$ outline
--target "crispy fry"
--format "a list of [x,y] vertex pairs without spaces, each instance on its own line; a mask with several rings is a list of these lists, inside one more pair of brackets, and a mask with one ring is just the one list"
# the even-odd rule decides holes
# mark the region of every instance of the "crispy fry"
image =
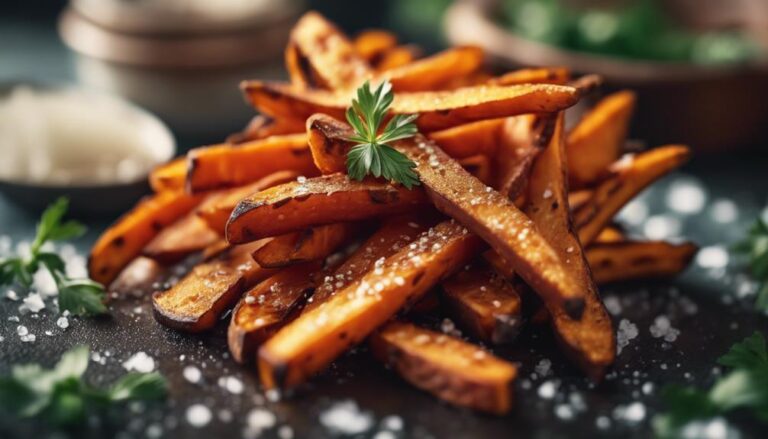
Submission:
[[615,226],[606,226],[600,233],[594,241],[596,243],[610,243],[624,241],[626,240],[626,237],[622,231],[622,230]]
[[671,277],[680,273],[687,267],[698,249],[693,243],[675,244],[657,241],[617,241],[594,244],[588,248],[586,253],[596,281],[601,284],[636,279]]
[[404,66],[415,61],[420,55],[421,51],[417,46],[411,45],[400,45],[392,48],[384,52],[381,56],[379,60],[375,60],[373,64],[375,69],[380,72],[384,72]]
[[227,240],[231,243],[241,243],[301,230],[314,226],[345,221],[354,221],[372,218],[406,213],[418,206],[425,205],[428,201],[423,191],[416,188],[412,190],[375,180],[354,181],[341,174],[332,174],[325,176],[308,179],[304,183],[293,182],[279,185],[252,195],[242,200],[233,212],[226,228]]
[[272,274],[274,270],[262,268],[252,260],[251,253],[266,243],[267,239],[245,245],[231,247],[212,260],[199,264],[173,287],[167,291],[157,292],[153,295],[153,307],[156,320],[165,325],[186,332],[202,332],[212,328],[222,313],[236,302],[245,290]]
[[150,186],[154,192],[158,192],[180,190],[184,188],[185,179],[187,170],[187,163],[185,157],[179,157],[155,168],[151,172],[149,178]]
[[160,231],[143,250],[142,254],[166,265],[174,263],[194,253],[202,251],[219,241],[223,238],[214,231],[208,227],[207,223],[198,216],[195,212],[191,212],[174,223]]
[[429,226],[435,223],[430,215],[405,215],[389,219],[374,233],[328,277],[321,284],[310,299],[305,309],[305,313],[323,303],[336,292],[343,289],[372,269],[376,261],[390,256],[410,243]]
[[[467,87],[449,91],[396,93],[391,108],[392,114],[420,114],[416,122],[421,132],[425,133],[479,120],[510,116],[527,113],[542,113],[559,111],[574,105],[579,100],[579,91],[573,87],[547,84],[531,84],[531,85]],[[316,113],[324,113],[343,121],[345,111],[351,101],[351,94],[316,90],[297,91],[288,84],[272,82],[246,81],[240,85],[251,104],[263,113],[276,117],[307,118]]]
[[492,176],[492,171],[489,157],[485,155],[476,155],[458,160],[458,163],[466,170],[485,184],[491,184]]
[[262,267],[271,268],[278,268],[324,258],[355,235],[358,228],[355,224],[340,223],[320,226],[276,237],[270,242],[256,251],[253,255],[254,260]]
[[[295,60],[287,58],[289,70],[293,84],[304,86],[311,85],[333,90],[357,87],[367,77],[371,74],[370,66],[356,51],[349,39],[335,26],[318,13],[311,11],[302,16],[292,30],[290,40],[289,50],[295,50],[295,54],[289,56],[299,58]],[[302,74],[294,76],[297,69]],[[310,82],[306,84],[307,78],[311,78]]]
[[481,243],[476,237],[454,222],[446,221],[425,232],[415,245],[406,247],[389,257],[359,280],[343,289],[319,306],[303,314],[283,328],[260,348],[258,358],[261,381],[266,388],[292,388],[325,367],[345,350],[361,341],[408,303],[414,303],[426,291],[463,264],[479,250]]
[[640,154],[629,160],[621,160],[612,167],[613,176],[607,179],[596,188],[591,199],[574,214],[574,223],[578,230],[581,243],[588,246],[600,232],[612,219],[625,204],[649,185],[658,179],[686,162],[690,156],[690,151],[686,146],[671,145],[654,149]]
[[551,142],[533,166],[529,183],[527,212],[544,237],[555,249],[571,278],[576,282],[574,286],[583,292],[586,305],[580,320],[574,320],[563,306],[551,301],[543,300],[550,313],[557,338],[568,356],[592,379],[598,381],[602,378],[607,367],[614,362],[616,347],[615,335],[610,318],[599,296],[588,264],[578,238],[574,232],[568,207],[568,198],[563,128],[564,116],[561,112]]
[[478,347],[453,337],[418,327],[409,323],[391,322],[372,336],[370,343],[372,352],[381,361],[390,366],[407,381],[413,385],[455,405],[500,415],[507,413],[512,407],[512,383],[516,377],[517,371],[515,366]]
[[250,195],[260,191],[277,185],[286,183],[297,179],[300,175],[294,171],[277,171],[253,183],[243,186],[217,192],[209,196],[200,204],[196,210],[196,214],[202,218],[212,230],[216,231],[222,236],[224,235],[226,223],[234,209],[240,201]]
[[470,123],[443,130],[430,133],[429,138],[433,140],[451,157],[459,159],[473,156],[479,154],[490,156],[495,156],[498,146],[501,142],[501,132],[507,119],[499,118]]
[[511,117],[506,119],[501,131],[499,147],[496,157],[495,182],[494,187],[498,188],[501,193],[514,200],[523,193],[531,166],[540,152],[550,141],[554,128],[554,119],[546,116],[523,115],[525,116]]
[[474,266],[466,270],[460,271],[442,283],[443,298],[452,316],[458,321],[461,326],[473,336],[487,343],[500,344],[509,343],[515,339],[520,329],[522,322],[522,305],[520,295],[510,283],[496,275],[494,271],[484,266]]
[[304,131],[304,122],[300,120],[286,118],[274,119],[261,115],[258,115],[253,118],[242,132],[231,135],[227,137],[226,143],[233,144],[238,144],[261,139],[277,135],[296,134],[300,133]]
[[353,45],[356,52],[371,65],[376,65],[388,50],[393,49],[397,44],[397,37],[392,33],[384,30],[374,29],[369,29],[358,34],[353,41]]
[[327,115],[319,113],[308,118],[306,125],[308,141],[315,165],[323,174],[329,174],[337,172],[346,172],[346,164],[347,154],[354,145],[348,138],[354,135],[352,128],[347,124]]
[[629,91],[622,91],[608,96],[602,100],[572,129],[567,138],[567,149],[569,178],[571,185],[575,188],[584,187],[596,181],[605,173],[609,166],[621,156],[629,127],[629,123],[635,104],[635,94]]
[[389,79],[395,92],[406,92],[439,90],[451,81],[471,75],[479,70],[482,66],[484,55],[480,48],[472,46],[452,47],[437,54],[385,72],[382,77]]
[[565,67],[545,67],[543,68],[529,68],[512,71],[498,77],[490,79],[489,83],[495,85],[513,85],[537,83],[562,84],[566,84],[570,79],[571,74],[569,69]]
[[233,146],[225,144],[193,149],[188,153],[189,171],[187,177],[187,187],[192,193],[239,186],[247,184],[279,171],[291,170],[306,176],[316,175],[318,172],[314,165],[307,143],[306,134],[295,134],[293,135],[277,136]]
[[89,277],[95,281],[107,286],[141,251],[160,231],[193,209],[200,201],[200,197],[192,196],[176,191],[164,191],[143,199],[134,208],[119,219],[102,234],[92,248],[88,263]]
[[316,285],[316,277],[322,266],[321,262],[315,261],[283,269],[263,281],[247,292],[234,308],[228,331],[228,347],[235,361],[242,363],[254,360],[257,348],[281,327],[287,323],[299,312],[305,301]]
[[583,207],[589,202],[593,195],[593,190],[584,189],[570,192],[568,198],[569,203],[569,207],[572,213],[577,211]]
[[416,170],[427,193],[437,209],[461,222],[491,245],[529,285],[533,287],[545,300],[565,306],[576,319],[583,307],[583,292],[574,287],[574,283],[552,246],[541,236],[535,224],[505,196],[493,190],[469,174],[434,144],[421,136],[397,142],[395,147],[416,163]]

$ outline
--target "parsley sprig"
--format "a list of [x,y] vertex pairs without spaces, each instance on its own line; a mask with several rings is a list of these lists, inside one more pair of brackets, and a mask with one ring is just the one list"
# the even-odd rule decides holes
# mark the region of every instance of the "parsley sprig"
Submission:
[[754,278],[760,282],[760,286],[758,292],[755,307],[761,311],[768,312],[768,224],[759,218],[749,231],[746,239],[736,245],[734,249],[738,252],[747,255],[750,261],[750,270]]
[[89,360],[89,348],[85,346],[78,346],[63,354],[60,360],[53,369],[47,370],[37,364],[15,365],[9,377],[0,377],[0,407],[21,418],[39,418],[57,426],[72,426],[81,423],[88,413],[106,408],[117,403],[138,400],[155,400],[163,398],[167,392],[167,385],[163,376],[156,372],[148,373],[129,372],[105,390],[90,386],[83,379]]
[[657,437],[664,439],[679,437],[680,430],[690,421],[703,420],[724,414],[736,409],[746,409],[752,412],[759,421],[768,422],[768,353],[764,336],[758,331],[744,340],[732,346],[728,353],[717,359],[720,365],[731,368],[730,372],[717,381],[709,391],[705,391],[689,387],[671,386],[665,389],[663,397],[669,409],[667,413],[657,416],[654,420],[654,427]]
[[0,286],[17,283],[27,288],[32,286],[34,274],[40,269],[44,268],[51,274],[57,286],[59,306],[60,310],[66,310],[75,315],[88,315],[101,314],[107,312],[103,301],[105,294],[103,286],[88,279],[70,279],[66,273],[65,263],[58,254],[43,250],[46,243],[72,239],[82,236],[85,232],[85,227],[77,221],[63,221],[69,205],[67,198],[60,198],[45,210],[37,226],[36,236],[30,247],[30,254],[27,258],[20,257],[0,259]]
[[401,183],[409,189],[420,184],[418,176],[414,171],[416,164],[403,154],[391,147],[389,143],[414,136],[417,132],[417,127],[413,122],[418,115],[394,115],[380,133],[380,127],[387,115],[394,96],[391,83],[384,81],[373,92],[367,80],[357,91],[357,98],[352,100],[352,105],[346,112],[347,120],[356,133],[347,140],[357,143],[347,154],[347,170],[350,177],[356,180],[361,180],[368,174]]

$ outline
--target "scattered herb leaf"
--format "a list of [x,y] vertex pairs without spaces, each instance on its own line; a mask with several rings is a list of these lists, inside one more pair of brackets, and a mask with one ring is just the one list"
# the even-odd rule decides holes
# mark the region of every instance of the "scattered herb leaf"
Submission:
[[380,127],[386,116],[394,97],[391,84],[386,80],[372,92],[370,84],[367,80],[357,91],[357,98],[352,100],[352,106],[346,111],[346,117],[356,134],[347,140],[357,143],[349,152],[347,158],[348,175],[355,180],[361,180],[368,174],[401,183],[409,189],[420,184],[418,177],[414,170],[417,165],[403,154],[391,147],[389,143],[414,136],[417,132],[417,127],[413,122],[418,115],[394,115],[380,133]]
[[755,304],[756,308],[761,311],[768,312],[768,224],[761,219],[758,219],[755,224],[751,227],[746,238],[735,246],[734,250],[748,256],[750,261],[750,267],[753,277],[760,283]]

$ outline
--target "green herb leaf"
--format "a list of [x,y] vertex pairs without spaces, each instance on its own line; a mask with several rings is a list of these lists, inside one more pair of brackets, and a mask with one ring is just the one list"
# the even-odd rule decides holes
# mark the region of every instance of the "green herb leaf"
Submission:
[[356,133],[347,139],[358,144],[349,151],[347,158],[347,171],[351,179],[361,180],[370,175],[401,183],[409,189],[420,184],[418,177],[414,170],[416,164],[403,154],[391,147],[389,143],[414,136],[417,132],[417,127],[413,122],[418,115],[394,115],[381,131],[380,126],[386,117],[394,97],[391,84],[386,80],[373,91],[368,81],[358,89],[356,95],[346,113],[346,118]]
[[756,309],[768,312],[768,224],[761,219],[758,219],[755,224],[751,227],[745,239],[733,247],[734,251],[747,255],[749,258],[750,269],[753,276],[761,284],[758,293],[755,304]]
[[109,392],[109,398],[113,401],[121,401],[130,399],[153,400],[163,398],[167,392],[167,384],[163,376],[156,372],[150,373],[141,373],[133,372],[124,376],[113,385]]
[[59,306],[61,310],[66,310],[75,315],[96,315],[106,313],[107,309],[103,302],[106,294],[102,285],[87,279],[70,279],[62,278],[57,281],[59,292]]
[[718,359],[718,363],[722,365],[735,368],[754,369],[764,368],[768,369],[768,352],[765,339],[760,332],[756,332],[742,341],[733,345],[728,353]]

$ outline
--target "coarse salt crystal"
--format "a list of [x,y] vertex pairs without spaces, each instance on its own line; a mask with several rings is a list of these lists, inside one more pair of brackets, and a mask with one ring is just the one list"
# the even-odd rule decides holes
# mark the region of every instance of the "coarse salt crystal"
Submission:
[[183,370],[183,377],[189,382],[195,384],[199,383],[202,377],[202,373],[201,373],[200,369],[194,366],[186,366]]
[[629,345],[630,341],[635,338],[639,335],[639,330],[635,324],[626,319],[622,319],[619,324],[616,340],[617,342],[617,354],[620,354],[625,347]]
[[554,398],[556,392],[559,385],[554,381],[550,380],[545,382],[540,385],[537,392],[539,396],[544,399],[550,399]]
[[192,427],[199,428],[203,427],[209,423],[212,418],[212,414],[209,408],[202,404],[195,404],[188,407],[186,411],[186,420]]
[[57,319],[56,324],[59,328],[63,329],[67,329],[69,326],[69,321],[67,317],[63,316],[62,316]]
[[155,368],[155,363],[154,359],[141,350],[135,354],[123,363],[122,365],[126,370],[131,371],[135,371],[143,373],[147,373],[152,372]]
[[370,413],[361,411],[357,404],[353,401],[349,400],[345,400],[336,403],[320,414],[319,419],[321,424],[333,433],[349,435],[354,435],[363,433],[369,430],[373,424],[373,419]]

